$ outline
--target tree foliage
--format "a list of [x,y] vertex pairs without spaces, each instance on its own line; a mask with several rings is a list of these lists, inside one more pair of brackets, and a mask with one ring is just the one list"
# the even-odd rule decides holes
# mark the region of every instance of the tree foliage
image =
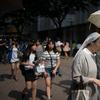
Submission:
[[27,12],[31,12],[31,15],[36,16],[38,15],[47,17],[51,18],[57,27],[59,27],[60,23],[61,24],[68,13],[72,13],[72,12],[80,10],[84,11],[85,10],[89,10],[89,6],[92,5],[98,4],[96,2],[96,0],[95,1],[93,0],[23,0],[23,4]]

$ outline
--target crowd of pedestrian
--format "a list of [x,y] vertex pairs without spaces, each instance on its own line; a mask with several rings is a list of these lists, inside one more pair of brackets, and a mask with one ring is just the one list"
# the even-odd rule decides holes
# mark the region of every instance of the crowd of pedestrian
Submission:
[[[46,92],[47,100],[51,100],[52,94],[51,95],[52,87],[52,81],[56,76],[57,75],[61,76],[60,68],[61,62],[61,58],[60,58],[62,55],[65,56],[66,60],[68,59],[70,51],[70,45],[68,41],[65,41],[63,42],[59,40],[57,41],[53,41],[52,39],[48,38],[46,38],[46,40],[42,42],[39,39],[30,41],[19,41],[15,38],[13,38],[6,42],[1,39],[0,40],[0,62],[4,62],[5,57],[7,62],[11,64],[11,79],[13,79],[17,82],[19,78],[18,75],[19,70],[21,70],[21,72],[25,80],[25,86],[23,90],[22,91],[22,99],[24,100],[27,93],[31,90],[32,94],[32,100],[36,100],[37,86],[37,82],[40,77],[43,77],[44,81],[45,79]],[[95,26],[96,29],[98,29],[98,32],[97,30],[89,35],[83,43],[84,44],[77,44],[73,43],[73,47],[71,47],[75,56],[74,56],[73,60],[72,69],[72,79],[71,90],[77,90],[84,89],[89,91],[88,99],[83,99],[86,98],[84,92],[81,96],[81,93],[78,98],[82,98],[80,99],[74,99],[77,100],[100,100],[100,88],[99,90],[100,84],[100,70],[99,72],[100,66],[100,27]],[[72,92],[68,99],[70,100],[74,100]]]
[[[50,100],[51,100],[51,95],[52,83],[52,79],[57,75],[61,76],[62,74],[60,68],[60,58],[62,55],[62,52],[64,52],[64,54],[63,56],[68,57],[67,51],[68,53],[70,50],[69,43],[67,42],[66,41],[67,45],[59,40],[60,41],[54,41],[51,39],[50,38],[45,40],[46,41],[41,42],[39,39],[35,40],[21,41],[16,38],[10,38],[10,39],[5,41],[1,40],[0,44],[3,46],[0,48],[6,47],[3,50],[6,52],[1,52],[3,56],[4,53],[5,55],[6,60],[5,61],[3,57],[1,57],[1,63],[9,63],[11,65],[11,69],[10,78],[15,80],[17,82],[19,79],[18,75],[20,70],[25,80],[25,87],[22,91],[22,99],[25,99],[27,93],[31,90],[32,90],[32,100],[35,100],[36,95],[37,81],[42,76],[45,81],[46,91],[47,99]],[[36,70],[37,66],[44,67],[44,70],[41,75],[38,75],[38,70],[36,75]],[[39,62],[43,61],[42,62],[42,63]],[[4,60],[5,62],[2,61]],[[40,70],[42,69],[37,69]]]

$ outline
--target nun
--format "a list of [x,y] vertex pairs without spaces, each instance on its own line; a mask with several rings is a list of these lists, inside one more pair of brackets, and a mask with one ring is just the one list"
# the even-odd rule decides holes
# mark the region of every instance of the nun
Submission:
[[[78,51],[75,56],[73,61],[72,70],[72,79],[74,83],[75,86],[75,83],[78,84],[82,83],[85,89],[89,91],[89,100],[100,100],[98,89],[98,85],[100,88],[100,80],[97,79],[97,66],[95,56],[96,58],[96,54],[99,50],[100,52],[100,35],[98,32],[94,32],[92,33],[88,36],[87,37]],[[84,100],[86,99],[82,99],[80,100]]]

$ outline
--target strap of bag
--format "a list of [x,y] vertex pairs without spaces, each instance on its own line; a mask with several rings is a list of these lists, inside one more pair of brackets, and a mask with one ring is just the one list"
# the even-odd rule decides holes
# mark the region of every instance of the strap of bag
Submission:
[[51,68],[53,68],[53,63],[52,58],[50,52],[47,53],[50,55],[50,56]]

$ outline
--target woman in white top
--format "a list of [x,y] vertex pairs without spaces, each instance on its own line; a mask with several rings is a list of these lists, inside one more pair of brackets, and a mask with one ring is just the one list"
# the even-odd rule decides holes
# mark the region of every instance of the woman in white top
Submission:
[[19,68],[19,63],[18,52],[17,43],[15,42],[12,43],[11,56],[10,62],[11,64],[11,78],[15,79],[17,81],[18,80],[17,76]]
[[23,90],[22,95],[22,99],[24,99],[25,95],[28,91],[28,90],[32,89],[32,100],[35,100],[36,96],[36,91],[37,79],[34,71],[35,63],[34,63],[37,58],[36,55],[36,44],[34,41],[31,45],[30,43],[27,49],[24,53],[23,58],[21,60],[21,64],[20,68],[23,67],[25,68],[22,69],[22,73],[25,79],[25,88]]

